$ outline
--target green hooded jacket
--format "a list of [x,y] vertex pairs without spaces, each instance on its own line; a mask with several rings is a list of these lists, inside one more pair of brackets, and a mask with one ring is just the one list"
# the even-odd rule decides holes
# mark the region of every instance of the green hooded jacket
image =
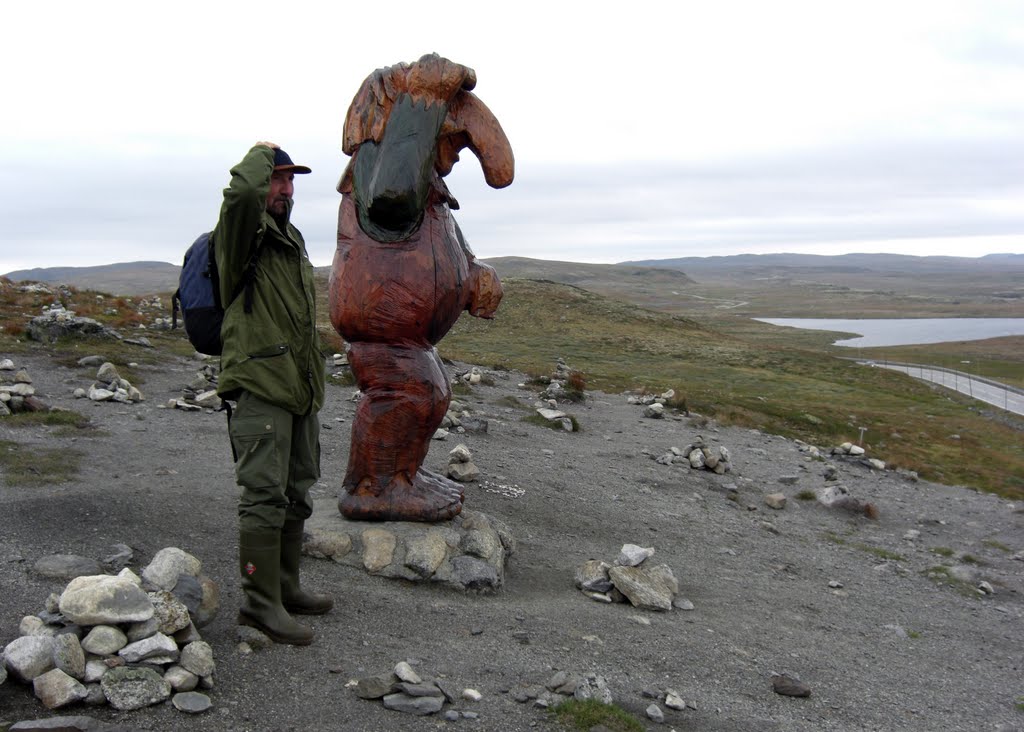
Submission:
[[[300,416],[318,411],[323,404],[325,383],[324,357],[318,346],[313,269],[301,234],[289,221],[282,230],[265,208],[273,166],[274,151],[263,145],[254,146],[232,170],[230,184],[225,190],[219,219],[212,236],[220,282],[220,297],[226,308],[221,332],[223,343],[218,391],[222,397],[233,398],[243,389],[266,401]],[[253,279],[252,312],[244,312],[246,296],[242,287],[246,271],[258,249]],[[290,218],[291,203],[284,219]]]

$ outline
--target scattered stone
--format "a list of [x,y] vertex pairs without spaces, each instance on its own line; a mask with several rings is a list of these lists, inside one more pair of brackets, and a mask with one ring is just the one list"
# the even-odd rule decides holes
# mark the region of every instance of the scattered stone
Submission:
[[[125,544],[116,544],[112,547],[114,551],[103,560],[103,564],[112,571],[118,572],[125,568],[132,562],[134,555],[133,550]],[[94,572],[90,574],[96,574],[99,572]]]
[[[575,581],[576,587],[584,591],[598,594],[608,592],[613,586],[608,574],[611,565],[599,560],[589,560],[575,570]],[[610,602],[606,595],[602,595],[606,600]]]
[[420,716],[431,714],[440,711],[444,703],[443,697],[415,697],[400,693],[394,693],[383,697],[384,708]]
[[151,636],[127,645],[117,653],[126,663],[133,664],[150,658],[169,657],[176,660],[179,654],[177,645],[173,639],[162,633],[158,632]]
[[769,507],[776,510],[780,510],[784,509],[787,503],[787,497],[782,493],[774,493],[766,496],[764,500]]
[[66,633],[55,636],[53,643],[53,661],[56,669],[79,681],[83,679],[85,674],[85,655],[78,636],[72,633]]
[[652,419],[664,419],[664,404],[655,402],[646,406],[644,410],[644,417]]
[[809,697],[811,694],[811,688],[799,680],[783,674],[784,675],[774,675],[772,678],[773,689],[777,694],[794,697]]
[[196,714],[204,712],[208,710],[213,706],[212,702],[208,696],[199,692],[189,691],[174,694],[171,701],[174,707],[179,711],[191,714]]
[[678,591],[678,584],[670,568],[663,564],[651,568],[641,567],[625,567],[615,566],[610,568],[609,575],[616,589],[626,596],[633,605],[642,609],[672,610],[672,602]]
[[111,706],[120,711],[128,711],[142,708],[165,701],[171,696],[171,686],[158,672],[150,668],[140,668],[120,667],[109,670],[103,677],[101,683],[104,694]]
[[462,694],[462,698],[468,701],[477,702],[481,700],[482,694],[478,691],[474,689],[468,688],[463,690]]
[[408,662],[402,661],[397,664],[393,671],[394,675],[400,680],[406,682],[414,684],[420,684],[422,681],[421,677],[416,673]]
[[[655,553],[654,547],[643,548],[634,544],[624,544],[621,549],[618,557],[615,561],[615,566],[634,567],[638,566]],[[587,588],[591,590],[597,588]]]
[[673,607],[680,610],[685,611],[692,611],[696,608],[693,602],[687,599],[679,597],[676,597],[673,601]]
[[795,485],[799,480],[799,476],[795,475],[786,475],[778,478],[778,482],[784,485]]
[[72,580],[61,595],[59,605],[61,613],[71,621],[81,625],[114,624],[142,621],[152,618],[154,611],[153,605],[146,593],[138,586],[126,578],[103,575],[78,577]]
[[92,559],[76,555],[64,554],[42,556],[33,566],[33,571],[42,576],[55,579],[68,580],[82,576],[102,574],[102,568],[98,562]]
[[364,699],[379,699],[392,692],[394,685],[399,679],[395,674],[390,673],[376,676],[365,677],[358,680],[355,688],[355,692],[358,697]]
[[572,694],[575,699],[582,701],[589,699],[594,699],[604,704],[613,704],[613,697],[605,679],[600,675],[589,674],[579,680]]
[[985,581],[981,581],[977,588],[980,594],[987,595],[991,595],[995,594],[994,588],[989,582]]
[[646,708],[645,712],[648,718],[659,725],[664,722],[664,714],[657,704],[652,703]]
[[212,648],[204,641],[196,641],[189,644],[181,651],[180,664],[183,668],[200,677],[212,676],[215,670],[215,665]]
[[166,635],[171,635],[191,625],[191,618],[187,607],[171,593],[166,591],[159,591],[148,594],[154,608],[154,619],[157,624],[157,630]]
[[33,636],[22,636],[12,641],[4,647],[3,656],[6,667],[16,680],[26,683],[30,683],[37,677],[49,671],[54,668],[53,657],[53,637],[35,635]]
[[666,691],[664,703],[666,707],[674,710],[681,711],[686,708],[686,703],[678,693],[678,692],[673,689],[667,689]]
[[82,640],[82,649],[97,656],[104,656],[113,655],[123,648],[128,644],[128,638],[120,629],[113,626],[95,626]]
[[193,556],[176,547],[168,547],[159,551],[147,567],[143,570],[142,577],[159,588],[168,591],[173,590],[178,581],[179,575],[184,574],[197,577],[201,574],[201,562]]
[[84,700],[87,694],[85,686],[76,679],[58,668],[40,675],[33,679],[33,693],[47,709],[56,709],[72,703]]

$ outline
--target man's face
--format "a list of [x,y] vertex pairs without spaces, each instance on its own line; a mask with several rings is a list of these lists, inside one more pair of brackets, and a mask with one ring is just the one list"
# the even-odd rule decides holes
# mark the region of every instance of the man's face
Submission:
[[294,173],[290,171],[273,171],[266,201],[266,210],[274,216],[283,216],[287,211],[287,204],[292,198],[294,190]]

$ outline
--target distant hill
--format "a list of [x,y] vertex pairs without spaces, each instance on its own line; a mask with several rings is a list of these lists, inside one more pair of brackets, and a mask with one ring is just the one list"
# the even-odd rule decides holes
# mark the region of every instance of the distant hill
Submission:
[[56,285],[64,284],[81,289],[88,289],[115,295],[138,295],[171,292],[176,289],[181,266],[155,261],[139,261],[86,267],[60,267],[38,268],[10,272],[2,276],[14,281],[32,281]]
[[977,271],[991,271],[1010,267],[1024,269],[1024,254],[994,254],[981,257],[915,256],[881,253],[871,254],[821,255],[781,253],[777,254],[747,254],[726,256],[688,257],[653,260],[622,261],[621,266],[637,266],[676,269],[692,274],[716,272],[783,272],[816,271],[863,273],[877,272],[886,274],[901,273],[962,273],[965,269]]

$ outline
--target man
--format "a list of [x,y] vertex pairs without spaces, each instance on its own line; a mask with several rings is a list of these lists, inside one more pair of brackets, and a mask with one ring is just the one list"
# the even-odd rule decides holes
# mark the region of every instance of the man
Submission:
[[324,398],[324,367],[316,330],[313,270],[300,232],[289,222],[295,174],[311,173],[308,167],[297,165],[273,142],[257,142],[233,170],[213,236],[221,299],[226,306],[222,332],[223,347],[218,392],[223,398],[238,400],[228,428],[236,458],[236,479],[242,490],[239,505],[239,557],[244,599],[238,617],[239,624],[255,627],[277,642],[305,646],[313,641],[313,630],[292,618],[292,614],[324,614],[334,605],[330,597],[304,592],[299,583],[299,566],[304,522],[313,512],[308,488],[320,477],[319,423],[317,414]]

